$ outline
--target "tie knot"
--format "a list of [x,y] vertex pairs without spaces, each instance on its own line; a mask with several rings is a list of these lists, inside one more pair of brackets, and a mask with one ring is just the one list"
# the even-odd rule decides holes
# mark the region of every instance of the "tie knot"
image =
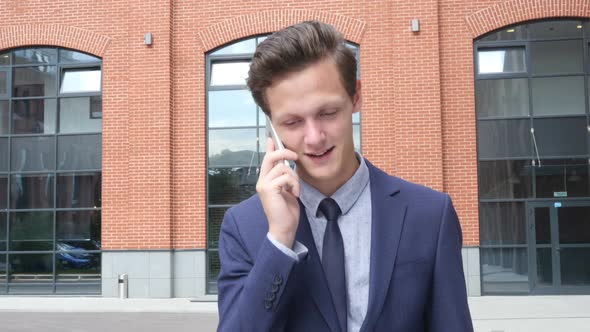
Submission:
[[328,221],[337,221],[339,217],[341,214],[341,210],[339,206],[336,201],[331,198],[326,198],[321,201],[319,205],[318,210],[321,211]]

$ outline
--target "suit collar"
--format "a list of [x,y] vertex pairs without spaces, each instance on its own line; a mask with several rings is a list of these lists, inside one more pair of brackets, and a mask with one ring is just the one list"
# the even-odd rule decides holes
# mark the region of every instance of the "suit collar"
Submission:
[[367,161],[370,173],[371,196],[372,201],[371,257],[370,262],[369,297],[368,310],[361,328],[361,332],[372,331],[382,309],[386,298],[397,254],[398,247],[406,213],[407,203],[399,193],[401,188],[402,180],[388,175]]

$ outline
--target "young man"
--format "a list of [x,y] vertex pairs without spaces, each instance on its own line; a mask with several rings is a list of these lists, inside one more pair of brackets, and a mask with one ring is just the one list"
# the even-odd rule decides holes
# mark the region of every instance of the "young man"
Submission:
[[[218,331],[473,331],[467,302],[461,255],[462,237],[456,213],[448,196],[386,174],[355,153],[353,144],[352,115],[362,107],[361,84],[356,79],[356,61],[351,51],[345,47],[343,37],[332,26],[312,21],[294,25],[275,33],[257,47],[250,69],[248,85],[256,102],[271,119],[284,145],[285,150],[276,150],[272,140],[267,140],[267,152],[261,166],[256,195],[227,211],[222,226],[219,240],[221,271],[218,282],[220,323]],[[283,160],[295,161],[295,171],[284,164]]]

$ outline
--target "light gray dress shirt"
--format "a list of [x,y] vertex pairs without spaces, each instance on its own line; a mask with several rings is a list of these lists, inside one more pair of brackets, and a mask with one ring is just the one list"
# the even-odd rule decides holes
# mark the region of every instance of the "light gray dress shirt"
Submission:
[[[331,196],[338,204],[342,211],[342,215],[339,219],[338,224],[344,241],[346,284],[347,288],[348,332],[355,332],[359,331],[366,315],[368,306],[371,238],[371,197],[368,168],[362,156],[357,156],[360,162],[360,166],[352,177]],[[327,220],[318,210],[319,203],[326,197],[315,188],[301,180],[301,191],[300,198],[304,206],[318,253],[321,261],[322,256],[323,240]],[[308,249],[296,240],[292,250],[283,245],[268,234],[267,235],[270,241],[284,253],[298,261],[307,255]]]

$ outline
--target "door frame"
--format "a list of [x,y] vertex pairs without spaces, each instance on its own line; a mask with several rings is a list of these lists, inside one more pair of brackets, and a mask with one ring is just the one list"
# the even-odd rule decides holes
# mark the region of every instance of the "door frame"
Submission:
[[[530,293],[536,295],[550,295],[573,294],[590,294],[590,285],[586,286],[562,286],[561,281],[560,256],[559,229],[558,208],[583,206],[590,207],[590,200],[549,199],[549,200],[526,201],[526,218],[528,250],[529,285]],[[537,287],[537,254],[535,214],[535,209],[543,207],[549,208],[550,214],[550,229],[551,257],[553,282],[552,286],[546,287]]]

